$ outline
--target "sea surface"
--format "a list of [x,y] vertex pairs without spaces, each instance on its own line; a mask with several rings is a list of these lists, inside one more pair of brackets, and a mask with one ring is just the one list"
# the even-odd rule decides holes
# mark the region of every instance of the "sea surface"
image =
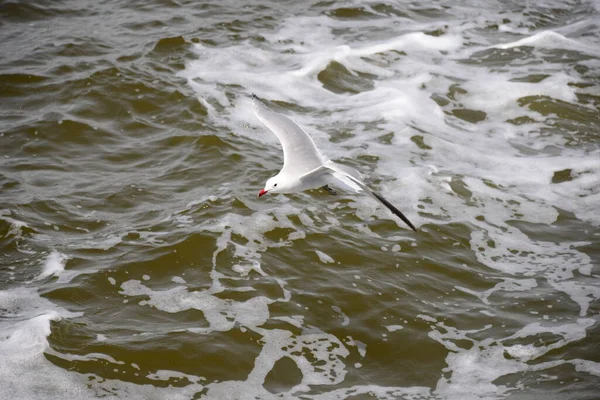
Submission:
[[[351,399],[468,399],[600,399],[600,2],[572,0],[303,1],[71,0],[2,1],[0,8],[0,399]],[[253,115],[251,92],[301,125],[329,158],[362,171],[369,185],[397,206],[419,228],[416,234],[369,196],[319,191],[257,197],[266,180],[278,172],[284,159],[277,138]]]

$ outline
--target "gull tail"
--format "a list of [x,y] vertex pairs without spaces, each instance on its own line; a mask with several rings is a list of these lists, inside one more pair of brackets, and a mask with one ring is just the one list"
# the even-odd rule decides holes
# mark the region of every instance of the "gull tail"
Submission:
[[417,231],[413,224],[408,220],[406,216],[393,205],[380,195],[370,189],[369,190],[370,194],[374,196],[377,200],[389,209],[393,214],[397,216],[405,223],[414,231],[416,232]]

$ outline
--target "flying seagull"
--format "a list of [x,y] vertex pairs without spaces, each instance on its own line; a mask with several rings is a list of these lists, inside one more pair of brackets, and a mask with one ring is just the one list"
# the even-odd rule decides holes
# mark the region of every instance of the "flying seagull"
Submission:
[[416,231],[414,225],[394,206],[379,194],[368,187],[363,181],[360,173],[352,168],[333,162],[320,153],[311,137],[294,122],[289,118],[268,108],[256,95],[252,94],[253,104],[255,113],[259,120],[271,130],[278,138],[282,146],[284,155],[284,166],[278,174],[267,180],[264,188],[259,192],[258,198],[267,193],[293,193],[322,187],[332,194],[337,194],[327,185],[331,184],[337,187],[356,193],[365,192],[371,195],[409,226],[412,230]]

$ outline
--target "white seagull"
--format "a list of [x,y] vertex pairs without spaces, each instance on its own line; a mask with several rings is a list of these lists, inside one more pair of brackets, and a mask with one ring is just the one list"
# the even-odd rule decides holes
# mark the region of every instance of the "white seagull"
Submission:
[[368,193],[380,202],[409,226],[412,230],[416,231],[414,225],[394,206],[380,195],[368,187],[363,181],[360,173],[354,169],[331,161],[319,151],[311,137],[294,122],[289,118],[266,107],[256,95],[252,94],[253,104],[255,113],[259,120],[271,130],[278,138],[282,146],[284,155],[284,166],[278,174],[267,180],[264,188],[259,192],[258,198],[267,193],[292,193],[324,187],[330,194],[337,194],[327,185],[331,184],[337,187],[357,193],[364,192]]

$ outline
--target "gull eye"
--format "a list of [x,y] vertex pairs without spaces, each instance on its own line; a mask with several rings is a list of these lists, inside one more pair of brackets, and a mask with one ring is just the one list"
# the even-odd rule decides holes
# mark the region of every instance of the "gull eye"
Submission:
[[277,183],[276,182],[273,186],[273,187],[277,187]]

